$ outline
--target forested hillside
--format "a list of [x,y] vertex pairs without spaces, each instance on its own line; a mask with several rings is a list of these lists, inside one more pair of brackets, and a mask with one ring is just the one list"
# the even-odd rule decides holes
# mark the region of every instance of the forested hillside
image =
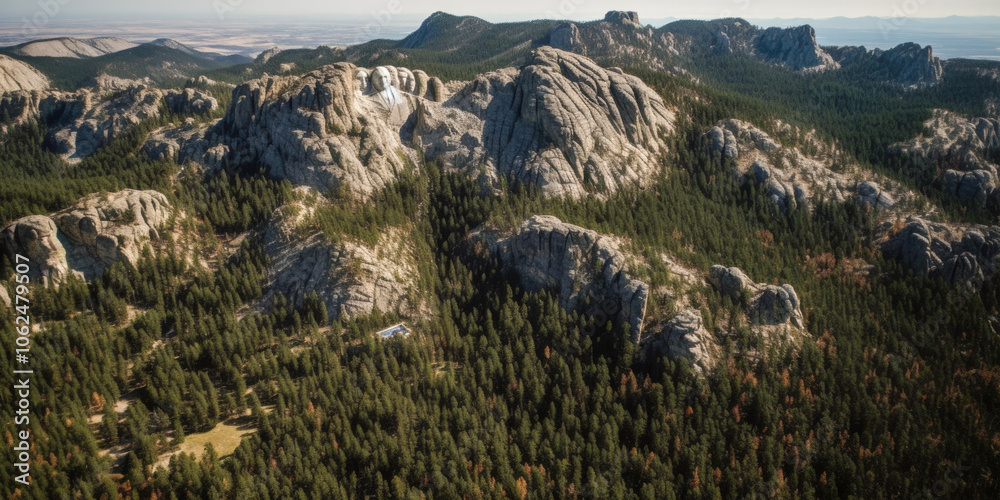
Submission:
[[[648,148],[653,167],[641,183],[605,191],[583,172],[581,196],[553,196],[534,176],[503,173],[489,146],[475,169],[436,151],[428,136],[454,150],[486,135],[447,122],[490,97],[512,109],[528,83],[566,75],[566,103],[603,95],[585,84],[578,55],[546,49],[560,63],[545,67],[530,50],[548,42],[549,22],[495,24],[438,13],[404,41],[379,41],[352,50],[282,51],[266,62],[220,69],[208,75],[243,85],[187,82],[218,97],[219,108],[204,112],[166,105],[72,165],[52,149],[61,124],[43,109],[5,119],[0,137],[0,204],[2,297],[17,297],[18,253],[65,247],[64,255],[44,255],[69,270],[61,283],[53,274],[30,282],[31,485],[17,484],[13,466],[0,471],[0,493],[10,498],[233,498],[645,498],[996,498],[1000,488],[1000,281],[995,212],[957,200],[942,188],[935,156],[920,176],[899,144],[930,134],[924,123],[943,110],[966,118],[997,117],[1000,82],[990,77],[991,63],[948,61],[940,84],[908,90],[880,76],[873,62],[819,72],[795,72],[743,53],[704,55],[679,72],[623,65],[600,81],[630,89],[636,108],[619,94],[601,109],[656,111],[671,119],[659,128],[626,115],[606,128]],[[627,257],[628,276],[647,285],[643,337],[668,339],[670,321],[689,310],[719,351],[705,369],[677,353],[655,354],[604,301],[567,309],[561,287],[529,290],[514,260],[489,245],[488,234],[510,234],[534,215],[547,215],[607,237]],[[63,210],[91,193],[106,195],[127,189],[162,192],[171,209],[136,259],[108,254],[77,235],[91,232]],[[323,66],[344,60],[362,65],[401,64],[452,81],[514,64],[520,76],[450,88],[466,108],[409,94],[413,116],[400,125],[369,114],[352,65]],[[790,194],[799,204],[778,204],[764,173],[783,169],[801,178],[813,163],[824,163],[841,183],[850,174],[904,192],[907,199],[866,201],[855,184],[842,186],[848,197],[818,191]],[[738,268],[760,283],[793,288],[802,325],[767,324],[750,312],[759,297],[729,294],[710,277],[714,265]],[[326,191],[293,175],[294,167],[313,174],[324,157],[341,173],[356,156],[373,187],[369,193],[340,178]],[[5,367],[17,366],[17,300],[0,302],[0,353]],[[4,463],[15,464],[14,399],[3,398]],[[91,216],[99,239],[106,224],[155,224],[98,206]],[[903,258],[887,250],[908,224],[924,220],[945,230],[910,235]],[[442,35],[473,29],[483,53],[455,53]],[[734,155],[720,124],[728,119],[754,124]],[[414,271],[364,283],[372,262],[386,261]],[[409,307],[381,309],[369,294],[402,289]],[[46,215],[53,236],[18,233],[18,221]],[[99,276],[84,280],[78,250],[108,263]],[[914,262],[951,270],[973,259],[980,275],[919,271]],[[292,273],[292,298],[276,290],[277,259]],[[293,61],[305,75],[251,79]],[[401,322],[413,333],[380,339],[375,333]],[[554,119],[537,133],[586,130]],[[633,162],[594,145],[596,161]],[[996,163],[999,149],[983,146],[982,161]],[[716,33],[681,22],[673,32]],[[600,262],[579,274],[599,276],[608,269]],[[559,154],[551,139],[533,154]],[[18,376],[5,369],[0,384],[13,387]],[[761,151],[788,154],[780,165]],[[801,339],[785,343],[772,340],[780,333]],[[943,246],[959,257],[945,263]]]

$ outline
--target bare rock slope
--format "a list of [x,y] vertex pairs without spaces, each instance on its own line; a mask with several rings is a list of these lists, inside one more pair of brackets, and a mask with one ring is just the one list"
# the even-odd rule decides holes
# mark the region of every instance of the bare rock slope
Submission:
[[484,229],[474,232],[471,238],[487,243],[492,251],[499,254],[505,267],[516,272],[523,286],[528,290],[552,289],[558,291],[561,305],[569,310],[581,309],[588,303],[596,305],[606,303],[608,307],[604,313],[629,325],[633,340],[638,343],[641,337],[649,290],[648,284],[631,278],[629,274],[630,258],[619,248],[620,244],[612,237],[600,235],[594,231],[563,222],[552,216],[537,215],[523,222],[515,234],[502,238],[497,238]]
[[31,276],[58,284],[71,274],[90,280],[100,275],[109,266],[120,261],[136,264],[143,248],[150,240],[159,237],[159,231],[167,222],[174,211],[164,195],[155,191],[125,190],[107,195],[96,194],[85,197],[73,205],[50,216],[35,215],[21,218],[2,230],[2,238],[6,251],[13,262],[13,255],[19,253],[28,257],[34,264],[31,268]]
[[[281,294],[293,304],[301,305],[306,296],[314,292],[324,304],[331,317],[353,317],[372,313],[375,309],[411,316],[420,313],[421,306],[416,289],[418,279],[414,251],[408,241],[408,233],[402,228],[392,228],[381,235],[376,245],[353,241],[332,242],[321,231],[309,229],[310,203],[293,202],[278,210],[261,232],[264,249],[271,260],[263,301],[266,305],[272,304],[276,295]],[[297,188],[300,193],[307,188]]]
[[535,51],[519,69],[510,68],[481,75],[442,104],[420,101],[412,134],[414,143],[423,149],[429,158],[441,158],[445,164],[493,182],[502,178],[538,185],[545,194],[575,198],[591,193],[613,193],[622,188],[645,185],[659,170],[659,156],[666,152],[665,136],[673,130],[675,117],[656,93],[637,78],[617,71],[604,69],[585,57],[549,47],[542,47]]
[[0,94],[13,91],[22,91],[41,90],[49,87],[49,81],[47,77],[31,66],[23,62],[4,55],[0,55]]

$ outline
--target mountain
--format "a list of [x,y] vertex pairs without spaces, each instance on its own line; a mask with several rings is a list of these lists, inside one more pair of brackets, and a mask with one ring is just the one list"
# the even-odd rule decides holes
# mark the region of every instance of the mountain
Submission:
[[995,498],[1000,475],[1000,62],[938,59],[926,44],[906,43],[888,49],[821,45],[809,24],[763,29],[737,18],[648,26],[636,12],[614,11],[595,21],[500,23],[436,12],[404,40],[376,40],[354,46],[265,51],[257,60],[229,66],[167,39],[89,58],[9,56],[8,66],[36,65],[57,87],[0,93],[0,325],[0,355],[15,367],[16,404],[0,406],[19,476],[0,482],[0,498],[48,498]]
[[38,57],[83,58],[95,57],[133,48],[139,44],[115,37],[103,37],[84,39],[65,37],[31,41],[7,49],[11,53],[19,56]]
[[138,79],[149,78],[160,85],[178,84],[214,69],[221,68],[224,64],[198,54],[191,54],[179,49],[150,43],[108,54],[85,58],[39,57],[17,56],[20,60],[33,66],[50,79],[55,87],[67,90],[72,90],[87,85],[100,75],[104,74],[127,79]]
[[149,44],[166,47],[177,50],[186,54],[215,62],[224,65],[231,65],[251,62],[253,59],[243,55],[236,54],[230,55],[226,55],[210,52],[198,51],[172,39],[162,38],[149,42]]
[[0,94],[11,91],[26,90],[38,90],[48,88],[49,84],[48,78],[37,70],[26,63],[17,60],[0,54]]

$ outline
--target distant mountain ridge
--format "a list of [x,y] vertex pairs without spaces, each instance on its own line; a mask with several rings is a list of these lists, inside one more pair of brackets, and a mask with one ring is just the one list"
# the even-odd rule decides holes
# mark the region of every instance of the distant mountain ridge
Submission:
[[150,42],[138,43],[116,37],[97,37],[88,39],[69,37],[60,37],[30,41],[11,47],[0,48],[0,51],[6,51],[13,56],[66,58],[83,59],[97,57],[117,53],[147,44],[166,47],[177,50],[189,55],[225,64],[238,64],[252,61],[249,57],[241,55],[228,55],[211,52],[205,52],[194,49],[178,41],[168,38],[160,38]]

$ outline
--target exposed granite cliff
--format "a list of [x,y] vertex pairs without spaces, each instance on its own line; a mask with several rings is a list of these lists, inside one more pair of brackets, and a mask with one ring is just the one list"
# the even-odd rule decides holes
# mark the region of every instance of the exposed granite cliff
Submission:
[[[308,294],[315,292],[332,317],[354,317],[371,313],[375,309],[407,315],[418,315],[421,304],[416,300],[417,270],[413,249],[408,240],[408,233],[402,228],[391,228],[380,235],[378,243],[374,245],[353,241],[333,242],[320,231],[308,228],[311,210],[318,202],[297,201],[280,208],[260,231],[265,253],[271,258],[262,302],[269,306],[277,293],[284,295],[292,304],[299,305]],[[301,187],[296,189],[301,195],[310,191]],[[319,195],[314,192],[308,196],[318,199]]]
[[142,249],[151,239],[155,239],[172,214],[172,208],[164,195],[154,191],[125,190],[107,195],[96,194],[85,197],[73,205],[48,217],[39,215],[23,217],[2,230],[4,247],[11,258],[16,252],[26,256],[35,264],[31,268],[31,276],[58,284],[71,274],[75,274],[87,280],[97,277],[109,266],[121,260],[134,264],[138,261]]
[[442,104],[419,102],[412,133],[414,144],[422,148],[429,159],[440,158],[446,165],[483,176],[488,184],[502,178],[538,185],[545,194],[575,198],[591,193],[613,193],[622,188],[643,185],[658,173],[660,155],[666,152],[665,135],[673,130],[674,116],[657,94],[637,78],[617,71],[604,69],[585,57],[543,46],[533,53],[522,68],[510,68],[481,75]]
[[564,222],[553,216],[537,215],[523,222],[514,235],[501,237],[487,229],[479,228],[470,235],[471,240],[482,242],[493,252],[499,255],[504,267],[516,273],[524,287],[529,290],[551,289],[559,294],[560,304],[567,309],[592,313],[597,304],[607,304],[604,314],[629,325],[632,338],[637,343],[641,340],[643,323],[649,291],[648,285],[629,276],[630,259],[619,247],[619,243],[613,238]]

